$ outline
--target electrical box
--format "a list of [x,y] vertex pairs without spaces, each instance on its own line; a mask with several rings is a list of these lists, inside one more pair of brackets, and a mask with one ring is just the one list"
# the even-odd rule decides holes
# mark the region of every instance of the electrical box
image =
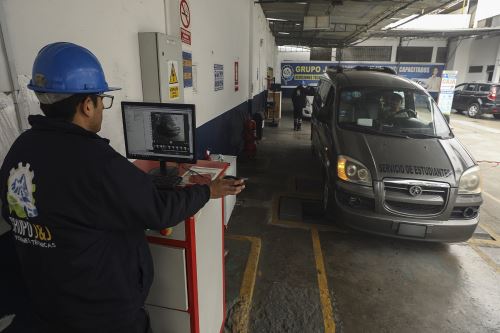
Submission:
[[141,32],[139,35],[140,64],[142,81],[143,97],[143,102],[184,103],[183,82],[183,73],[182,46],[179,38],[156,32]]

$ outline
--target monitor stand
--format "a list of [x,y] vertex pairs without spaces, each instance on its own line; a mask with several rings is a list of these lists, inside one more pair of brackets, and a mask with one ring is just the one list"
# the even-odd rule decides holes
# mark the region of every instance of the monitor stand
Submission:
[[158,176],[162,176],[173,177],[178,176],[179,172],[179,171],[178,167],[167,167],[166,162],[164,161],[159,161],[161,167],[152,169],[149,172],[150,175]]

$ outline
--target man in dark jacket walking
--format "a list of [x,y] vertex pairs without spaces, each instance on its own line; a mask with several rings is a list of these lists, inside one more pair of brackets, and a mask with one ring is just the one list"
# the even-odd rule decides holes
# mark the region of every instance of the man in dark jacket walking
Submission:
[[301,131],[302,117],[302,111],[306,104],[306,94],[305,83],[303,80],[300,85],[295,88],[292,94],[292,98],[294,118],[294,131]]
[[153,265],[144,229],[158,230],[175,225],[197,212],[210,199],[238,193],[245,187],[241,180],[217,180],[207,185],[198,185],[175,191],[157,190],[149,177],[109,146],[109,141],[97,135],[101,128],[103,110],[112,106],[113,97],[103,93],[117,89],[108,87],[99,60],[88,50],[72,43],[53,43],[43,48],[35,60],[32,79],[28,87],[36,92],[45,115],[30,116],[29,121],[32,127],[17,138],[6,157],[0,170],[0,198],[2,202],[2,217],[10,223],[26,285],[33,301],[39,328],[43,332],[95,333],[100,332],[143,333],[149,330],[148,319],[143,307],[153,280]]

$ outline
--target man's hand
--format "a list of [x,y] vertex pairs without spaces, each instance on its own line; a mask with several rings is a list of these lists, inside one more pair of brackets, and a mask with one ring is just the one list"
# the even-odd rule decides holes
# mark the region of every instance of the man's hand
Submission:
[[208,184],[210,188],[210,198],[212,199],[216,198],[220,198],[227,195],[235,195],[240,193],[245,187],[243,179],[236,179],[238,180],[230,179],[216,179]]

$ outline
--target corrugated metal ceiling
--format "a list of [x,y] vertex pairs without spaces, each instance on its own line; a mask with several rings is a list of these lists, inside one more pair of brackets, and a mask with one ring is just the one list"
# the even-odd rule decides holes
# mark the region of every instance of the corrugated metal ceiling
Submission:
[[[335,0],[306,0],[302,1],[288,0],[263,0],[254,2],[261,5],[266,17],[286,21],[270,21],[270,27],[276,39],[277,45],[294,45],[332,47],[344,47],[368,37],[375,32],[382,31],[382,28],[403,18],[416,14],[428,13],[440,8],[457,2],[457,0]],[[326,16],[330,17],[330,27],[323,30],[313,30],[303,31],[304,16]]]

